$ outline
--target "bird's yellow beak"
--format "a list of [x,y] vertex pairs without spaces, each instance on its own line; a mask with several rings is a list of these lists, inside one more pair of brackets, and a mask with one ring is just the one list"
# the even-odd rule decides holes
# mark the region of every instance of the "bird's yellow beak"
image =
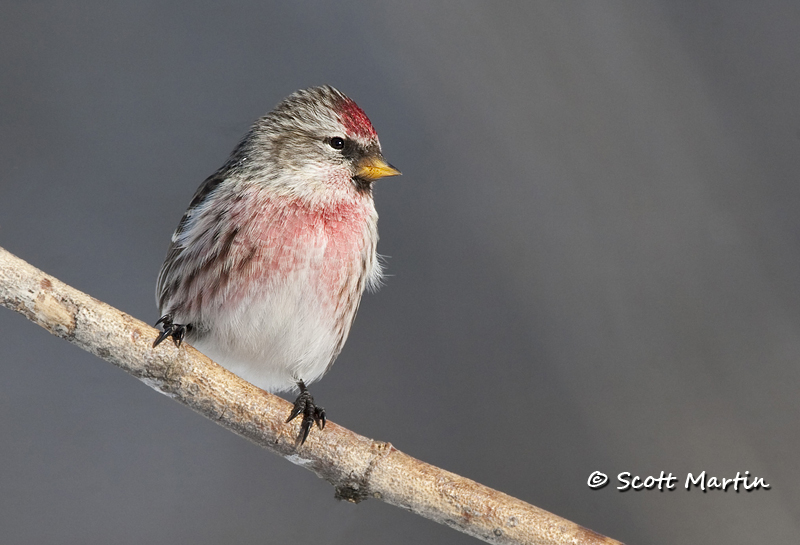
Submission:
[[358,162],[356,175],[367,180],[372,181],[385,177],[401,175],[401,172],[387,162],[380,156],[368,156]]

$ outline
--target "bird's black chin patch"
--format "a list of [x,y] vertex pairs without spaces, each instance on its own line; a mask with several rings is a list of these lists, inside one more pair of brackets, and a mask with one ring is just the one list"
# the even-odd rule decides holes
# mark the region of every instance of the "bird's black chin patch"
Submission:
[[354,185],[356,189],[359,193],[367,193],[371,192],[373,182],[362,177],[354,176],[352,179]]

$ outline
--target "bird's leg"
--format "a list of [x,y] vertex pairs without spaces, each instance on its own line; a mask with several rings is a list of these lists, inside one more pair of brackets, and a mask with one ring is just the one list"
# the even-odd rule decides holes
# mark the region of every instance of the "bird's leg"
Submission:
[[326,422],[326,417],[324,409],[315,405],[314,400],[303,381],[299,380],[297,384],[300,390],[300,393],[295,401],[294,406],[286,422],[286,424],[302,413],[303,417],[299,434],[296,441],[296,447],[304,444],[310,432],[312,426],[315,422],[320,430],[324,429]]
[[156,323],[154,327],[162,326],[162,331],[155,340],[153,344],[154,348],[167,338],[172,337],[174,344],[179,348],[187,330],[191,326],[182,324],[174,324],[172,320],[173,318],[171,314],[164,314]]

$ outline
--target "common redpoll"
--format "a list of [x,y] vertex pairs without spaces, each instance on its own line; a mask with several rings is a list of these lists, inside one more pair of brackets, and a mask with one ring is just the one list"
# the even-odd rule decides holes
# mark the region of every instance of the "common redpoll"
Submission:
[[378,137],[369,119],[351,99],[332,87],[323,86],[295,92],[257,122],[232,153],[225,165],[201,184],[175,231],[157,282],[156,300],[163,317],[155,324],[163,329],[153,346],[170,336],[178,347],[184,338],[207,356],[258,387],[271,392],[301,390],[287,421],[303,414],[298,444],[304,443],[314,422],[322,430],[326,412],[315,404],[305,385],[320,379],[333,364],[347,337],[365,287],[376,287],[382,274],[377,255],[377,216],[372,195],[372,181],[401,173],[383,159]]

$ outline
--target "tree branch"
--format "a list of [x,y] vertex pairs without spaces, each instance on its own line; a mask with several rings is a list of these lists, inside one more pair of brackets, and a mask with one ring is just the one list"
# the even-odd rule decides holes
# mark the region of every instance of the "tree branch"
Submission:
[[491,543],[502,544],[615,544],[619,543],[517,499],[408,456],[388,443],[370,440],[329,421],[322,433],[312,433],[303,447],[294,448],[298,424],[283,424],[292,406],[286,401],[263,391],[227,371],[188,345],[178,349],[169,342],[152,349],[153,341],[158,332],[152,327],[55,279],[0,248],[0,304],[20,313],[52,333],[116,365],[152,387],[249,440],[317,474],[335,487],[337,498],[358,502],[367,498],[377,498]]

